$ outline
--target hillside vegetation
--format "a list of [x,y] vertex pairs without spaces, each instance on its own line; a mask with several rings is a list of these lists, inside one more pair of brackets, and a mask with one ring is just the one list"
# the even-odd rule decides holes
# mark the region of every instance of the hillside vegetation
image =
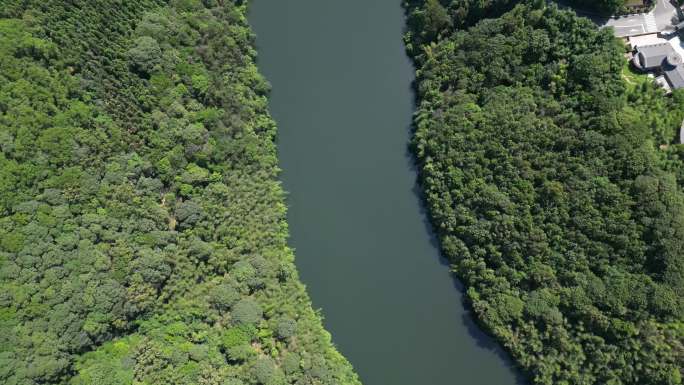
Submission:
[[299,280],[288,247],[283,192],[276,178],[278,172],[274,141],[276,129],[266,110],[268,86],[254,65],[253,37],[245,20],[246,4],[219,0],[73,0],[0,0],[0,261],[0,383],[8,385],[66,384],[75,385],[120,385],[359,384],[349,364],[334,349]]
[[[592,11],[603,14],[610,15],[617,13],[626,13],[630,11],[629,5],[638,5],[640,10],[645,6],[649,7],[658,0],[647,0],[643,2],[639,1],[623,0],[568,0],[567,3],[579,7],[584,10]],[[633,9],[631,13],[634,13]]]
[[623,48],[609,30],[599,30],[587,20],[539,1],[514,6],[507,1],[407,1],[408,22],[407,47],[417,66],[418,105],[413,142],[427,204],[445,256],[451,261],[454,272],[465,284],[469,301],[481,325],[504,345],[534,384],[682,384],[684,372],[684,197],[681,187],[681,146],[670,145],[684,115],[684,96],[678,91],[669,99],[651,84],[628,87],[623,76]]

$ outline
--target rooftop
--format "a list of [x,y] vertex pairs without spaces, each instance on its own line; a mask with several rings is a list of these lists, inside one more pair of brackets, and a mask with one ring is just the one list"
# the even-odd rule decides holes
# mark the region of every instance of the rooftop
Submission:
[[663,74],[655,81],[668,90],[684,88],[684,68],[682,52],[684,48],[681,45],[679,38],[674,38],[669,40],[654,40],[654,38],[638,38],[630,39],[630,43],[636,46],[636,53],[632,59],[635,66],[640,69],[646,71],[652,71]]
[[671,88],[675,89],[684,88],[684,65],[678,65],[676,66],[667,66],[663,68],[665,76],[670,84]]
[[629,42],[630,46],[633,50],[638,48],[638,47],[668,42],[668,40],[663,38],[658,34],[653,33],[655,34],[651,34],[636,36],[629,37]]
[[671,55],[677,55],[668,41],[664,43],[660,43],[638,47],[637,55],[634,57],[638,59],[638,64],[635,60],[635,64],[645,70],[655,69],[663,65],[664,60]]

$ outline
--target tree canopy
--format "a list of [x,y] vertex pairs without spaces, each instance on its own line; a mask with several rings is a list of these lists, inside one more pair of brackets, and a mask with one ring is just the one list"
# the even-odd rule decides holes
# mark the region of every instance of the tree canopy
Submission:
[[[405,41],[418,67],[416,85],[419,102],[412,145],[419,165],[425,199],[443,251],[466,288],[469,301],[480,324],[503,344],[534,384],[681,384],[684,373],[684,206],[678,145],[671,144],[684,116],[681,92],[668,99],[649,82],[637,87],[624,81],[624,49],[609,30],[599,30],[588,20],[538,1],[512,7],[505,1],[489,3],[482,9],[466,8],[466,2],[453,1],[448,4],[429,1],[406,3],[410,26]],[[446,24],[436,8],[443,7],[453,16],[450,25]],[[494,18],[474,21],[485,14]],[[461,15],[453,9],[466,9]]]
[[278,173],[274,142],[276,128],[267,111],[267,84],[256,70],[252,35],[246,21],[246,5],[231,1],[163,0],[110,1],[0,0],[0,273],[0,382],[9,385],[53,384],[146,385],[191,384],[358,384],[349,363],[334,349],[296,274],[291,250],[287,246],[284,194],[276,177]]

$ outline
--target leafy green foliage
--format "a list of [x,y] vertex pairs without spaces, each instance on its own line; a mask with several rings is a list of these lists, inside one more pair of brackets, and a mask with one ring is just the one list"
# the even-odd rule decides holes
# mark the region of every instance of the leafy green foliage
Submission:
[[[596,11],[608,15],[612,15],[619,11],[625,10],[625,5],[629,2],[626,0],[571,0],[570,3],[584,9]],[[652,3],[652,1],[646,1],[646,3]]]
[[127,53],[131,66],[143,74],[148,74],[154,72],[156,66],[160,65],[162,62],[162,51],[157,41],[153,38],[149,36],[141,36],[134,41],[134,45]]
[[263,312],[261,308],[257,302],[249,298],[246,298],[241,300],[236,304],[232,310],[233,319],[236,323],[241,324],[251,324],[259,322],[262,318]]
[[[417,85],[419,101],[413,147],[421,169],[421,180],[429,210],[443,250],[467,288],[468,297],[482,327],[501,341],[535,384],[679,384],[682,380],[684,355],[682,335],[677,333],[684,318],[684,195],[672,171],[683,164],[658,146],[669,143],[682,118],[680,93],[668,100],[654,87],[630,90],[622,77],[623,49],[609,31],[600,31],[587,20],[539,2],[529,2],[492,19],[481,20],[465,31],[459,28],[472,23],[462,18],[416,49],[416,38],[432,28],[414,23],[406,41],[419,67]],[[408,4],[409,18],[428,10],[429,2]],[[478,14],[497,14],[503,12],[498,3]]]
[[435,41],[441,36],[445,36],[457,29],[472,25],[482,18],[495,16],[511,8],[516,2],[512,0],[403,0],[407,13],[407,23],[409,27],[405,38],[408,52],[413,55],[419,55],[421,46]]
[[[357,384],[357,379],[349,364],[335,351],[296,274],[287,240],[283,192],[276,177],[278,172],[274,146],[275,126],[267,112],[267,85],[254,63],[253,37],[245,20],[246,6],[227,1],[172,0],[102,1],[4,1],[0,1],[0,344],[0,382],[10,385],[55,384],[254,384],[255,378],[263,383]],[[284,373],[279,368],[286,358],[317,363]],[[295,320],[297,328],[279,328],[282,319]]]

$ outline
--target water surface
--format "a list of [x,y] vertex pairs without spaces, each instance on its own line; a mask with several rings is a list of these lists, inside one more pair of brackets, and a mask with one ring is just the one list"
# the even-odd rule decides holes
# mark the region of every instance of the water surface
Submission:
[[517,375],[499,349],[476,328],[462,304],[462,294],[441,260],[415,190],[416,174],[407,150],[413,106],[411,87],[414,72],[402,46],[403,14],[399,0],[252,0],[250,20],[258,36],[259,68],[273,86],[269,107],[279,127],[278,147],[283,180],[288,196],[291,245],[296,249],[297,265],[316,308],[322,308],[326,325],[340,351],[351,361],[365,385],[499,385],[516,384]]

